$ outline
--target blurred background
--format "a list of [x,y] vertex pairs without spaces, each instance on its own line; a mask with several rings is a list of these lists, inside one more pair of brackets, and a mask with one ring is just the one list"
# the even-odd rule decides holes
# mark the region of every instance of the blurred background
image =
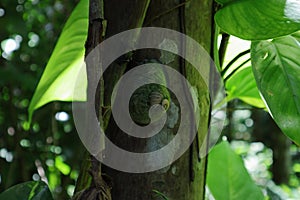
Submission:
[[[29,131],[25,131],[27,124],[27,109],[32,96],[65,22],[78,1],[62,0],[1,0],[0,5],[0,96],[0,192],[15,184],[31,180],[42,180],[48,183],[55,199],[68,199],[72,196],[79,171],[85,151],[74,128],[71,110],[71,104],[58,102],[51,103],[38,110],[34,115],[33,124]],[[245,166],[257,184],[273,199],[297,199],[300,195],[300,151],[279,129],[267,112],[262,109],[252,107],[238,100],[233,100],[228,105],[226,125],[223,132],[223,139],[230,141],[232,147],[244,160]],[[249,48],[249,43],[235,38],[230,38],[224,61],[224,65],[241,52]]]
[[78,137],[73,125],[73,121],[71,113],[71,104],[57,102],[49,104],[39,110],[35,113],[32,127],[29,131],[25,131],[24,127],[28,118],[27,109],[32,96],[65,22],[78,1],[62,0],[1,0],[0,3],[0,79],[0,192],[15,184],[31,180],[43,180],[48,183],[54,195],[55,199],[68,199],[73,193],[76,178],[77,178],[83,157],[84,149]]

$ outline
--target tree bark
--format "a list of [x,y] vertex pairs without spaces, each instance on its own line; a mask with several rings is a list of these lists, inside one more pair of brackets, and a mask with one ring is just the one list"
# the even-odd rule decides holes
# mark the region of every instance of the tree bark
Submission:
[[[194,142],[189,150],[170,166],[164,169],[149,173],[139,174],[133,174],[118,171],[104,166],[103,169],[104,173],[111,177],[113,181],[112,194],[112,199],[132,200],[139,199],[148,200],[169,198],[169,200],[176,199],[185,200],[204,199],[205,177],[206,159],[198,160],[197,143]],[[204,47],[210,53],[212,35],[212,16],[213,6],[211,1],[201,0],[194,0],[186,2],[180,2],[172,0],[157,0],[150,3],[144,22],[144,26],[164,27],[184,33],[192,37]],[[175,62],[172,63],[172,67],[184,74],[192,85],[197,87],[198,93],[204,95],[198,98],[202,101],[200,104],[202,110],[201,123],[199,131],[199,140],[202,142],[207,131],[208,118],[209,112],[209,103],[207,100],[207,91],[203,91],[203,83],[193,67],[178,58]],[[137,151],[145,148],[146,143],[135,140],[131,142],[117,126],[112,119],[108,126],[107,133],[114,142],[123,148]],[[122,1],[125,7],[118,6],[119,2],[110,1],[111,8],[119,8],[117,14],[111,16],[117,22],[127,19],[125,16],[129,15],[128,10],[131,10],[132,1]],[[158,59],[156,53],[152,51],[143,51],[133,55],[134,60],[142,61],[144,59]],[[111,30],[117,30],[121,31],[134,27],[126,26],[124,28],[123,24],[118,28],[111,27]],[[115,24],[108,23],[108,29]],[[109,15],[106,20],[110,20]],[[106,13],[110,12],[107,9]],[[110,31],[116,33],[118,32]]]
[[[161,170],[149,173],[137,174],[126,173],[102,166],[102,173],[106,174],[112,181],[112,187],[111,194],[113,200],[135,200],[139,199],[148,200],[158,199],[181,200],[200,200],[204,199],[205,185],[205,178],[207,159],[205,158],[199,160],[199,150],[198,146],[202,144],[207,133],[210,113],[210,104],[207,90],[203,79],[190,64],[177,56],[171,67],[181,72],[196,89],[199,95],[198,99],[201,112],[201,121],[199,127],[197,141],[194,141],[190,148],[179,159],[169,166]],[[122,31],[143,26],[152,26],[173,29],[188,35],[194,39],[205,48],[208,53],[212,49],[213,5],[211,0],[190,0],[185,2],[176,0],[157,0],[153,1],[147,0],[104,0],[104,16],[107,21],[106,35],[104,36],[109,37]],[[109,119],[104,117],[104,126],[107,126],[106,134],[117,144],[123,148],[133,150],[131,151],[147,150],[145,141],[129,140],[133,138],[128,137],[118,128],[113,119]],[[125,63],[115,62],[111,66],[104,74],[104,87],[103,106],[106,108],[110,106],[110,99],[112,90],[116,82],[128,68],[132,67],[130,63],[126,62]],[[142,61],[144,59],[158,59],[158,54],[150,50],[141,51],[126,56],[132,60]],[[89,171],[85,170],[81,172],[81,176],[87,175]],[[176,133],[176,126],[173,131]],[[209,66],[205,70],[209,71]]]

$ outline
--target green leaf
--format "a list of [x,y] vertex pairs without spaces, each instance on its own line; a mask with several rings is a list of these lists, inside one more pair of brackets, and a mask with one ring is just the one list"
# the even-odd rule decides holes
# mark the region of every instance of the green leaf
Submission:
[[[33,96],[28,110],[29,114],[29,121],[31,121],[34,110],[35,110],[52,101],[84,101],[86,98],[86,93],[87,81],[86,72],[81,72],[84,61],[84,54],[85,50],[84,45],[87,37],[88,25],[88,0],[81,0],[73,11],[65,25],[56,45],[43,74]],[[82,77],[77,80],[82,80],[82,84],[76,84],[82,86],[79,88],[75,88],[76,79],[78,74]],[[74,87],[77,92],[78,96],[73,96]]]
[[208,162],[207,183],[210,190],[216,200],[254,200],[263,200],[264,198],[262,193],[258,186],[253,182],[247,171],[244,166],[242,159],[231,149],[228,142],[224,142],[224,141],[214,147],[208,156]]
[[291,35],[296,39],[296,40],[300,42],[300,31],[297,32]]
[[239,37],[243,39],[252,40],[260,40],[278,37],[290,34],[300,29],[300,2],[293,0],[234,0],[236,1],[221,0],[226,4],[216,13],[215,18],[216,22],[220,27],[224,31],[232,35]]
[[7,200],[53,200],[52,196],[47,185],[44,182],[40,181],[39,182],[31,181],[32,182],[27,182],[16,185],[8,189],[2,193],[0,195],[0,199]]
[[297,173],[299,173],[300,171],[300,164],[299,163],[295,163],[294,165],[293,163],[293,171]]
[[55,165],[58,170],[65,175],[68,175],[71,171],[71,167],[65,163],[64,162],[62,157],[61,156],[57,156],[55,159]]
[[254,76],[252,72],[251,66],[248,66],[238,71],[231,77],[226,81],[225,85],[227,93],[227,100],[229,101],[236,98],[240,99],[246,103],[247,103],[253,106],[261,108],[265,108],[265,105],[263,101],[260,96],[255,80]]
[[225,4],[229,3],[230,2],[235,1],[233,0],[217,0],[215,1],[222,5]]
[[300,146],[300,134],[299,130],[300,124],[300,44],[293,36],[284,36],[286,37],[279,38],[272,41],[267,41],[253,42],[251,49],[252,65],[255,78],[259,89],[273,118],[284,133]]

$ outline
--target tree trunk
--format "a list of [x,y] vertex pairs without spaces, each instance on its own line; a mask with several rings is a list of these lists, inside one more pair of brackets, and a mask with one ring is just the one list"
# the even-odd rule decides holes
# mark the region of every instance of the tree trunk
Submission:
[[[106,166],[102,166],[102,172],[112,180],[112,187],[111,194],[113,200],[133,200],[137,199],[150,200],[156,199],[183,200],[197,200],[204,199],[205,183],[205,176],[207,161],[206,157],[200,160],[198,156],[199,152],[198,146],[203,143],[208,130],[210,107],[208,99],[208,92],[205,86],[203,79],[190,64],[186,62],[180,57],[176,57],[170,66],[180,72],[187,78],[191,85],[195,87],[199,95],[198,99],[201,112],[201,119],[198,132],[198,137],[187,151],[176,161],[166,168],[153,172],[136,174],[123,172],[112,169]],[[181,32],[193,38],[206,49],[207,53],[211,51],[212,44],[213,10],[213,5],[212,1],[206,0],[191,0],[186,2],[175,0],[157,0],[153,1],[147,0],[104,0],[104,16],[107,21],[107,25],[105,37],[107,38],[113,35],[126,30],[143,26],[150,26],[167,28]],[[125,149],[129,149],[132,151],[148,151],[147,143],[143,140],[136,140],[122,132],[111,117],[112,119],[104,118],[104,126],[107,126],[106,133],[114,143]],[[113,63],[109,69],[104,73],[104,83],[105,87],[103,99],[105,108],[109,107],[111,94],[114,84],[127,69],[133,67],[132,61],[123,63],[117,62]],[[153,50],[136,51],[126,57],[137,62],[142,62],[146,59],[153,59],[158,60],[159,54]],[[88,170],[81,171],[81,176],[88,174]],[[170,133],[176,135],[176,126]],[[87,180],[82,179],[77,182],[78,185]],[[203,70],[209,71],[209,67]]]
[[257,110],[252,114],[254,121],[254,131],[253,129],[254,136],[254,140],[263,142],[267,146],[272,149],[273,153],[273,161],[271,169],[273,181],[277,184],[288,184],[290,175],[291,160],[291,156],[289,151],[290,149],[291,142],[281,131],[268,113],[264,111]]

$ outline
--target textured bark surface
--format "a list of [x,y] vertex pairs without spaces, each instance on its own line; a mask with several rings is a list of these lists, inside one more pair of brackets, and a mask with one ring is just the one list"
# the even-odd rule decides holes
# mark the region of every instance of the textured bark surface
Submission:
[[[82,166],[81,171],[76,184],[74,199],[78,200],[83,199],[97,199],[96,196],[99,196],[98,200],[102,200],[110,199],[110,194],[109,187],[103,180],[101,176],[101,166],[99,162],[92,156],[87,153],[86,154],[85,160]],[[105,24],[104,15],[103,0],[90,0],[89,5],[89,22],[88,35],[87,40],[85,45],[86,51],[86,56],[99,44],[103,41],[105,33]],[[95,97],[91,87],[87,87],[87,99],[91,99],[96,98],[96,105],[89,105],[91,109],[93,106],[96,110],[96,113],[100,122],[103,122],[101,106],[103,105],[103,91],[104,89],[103,80],[101,77],[99,86],[96,93],[96,97]],[[96,67],[97,65],[93,64],[91,65],[87,64],[87,74],[88,86],[95,82],[99,73],[101,73],[101,69]],[[92,132],[91,125],[86,126],[86,132]],[[88,123],[94,120],[90,119],[93,115],[88,115],[86,116]],[[100,57],[101,56],[95,57],[93,62],[99,63]],[[102,196],[106,196],[108,198],[100,197]],[[98,193],[94,192],[98,190]]]
[[[209,0],[199,0],[193,1],[186,5],[185,14],[185,24],[186,34],[195,39],[198,43],[202,45],[205,50],[210,53],[213,45],[212,42],[213,34],[212,27],[214,26],[213,19],[213,2]],[[199,132],[198,136],[199,144],[206,144],[205,137],[207,133],[207,126],[209,118],[210,111],[209,109],[210,105],[209,98],[209,94],[203,81],[199,74],[195,73],[195,69],[187,63],[186,66],[186,74],[187,78],[194,87],[196,87],[199,95],[199,99],[201,116],[201,123],[199,127]],[[192,165],[195,175],[194,183],[189,186],[190,199],[193,200],[204,199],[207,159],[202,159],[202,163],[198,163],[196,156],[196,152],[193,155],[193,165]],[[199,59],[204,61],[201,66],[205,68],[204,70],[208,75],[209,73],[210,60],[205,60],[201,57]],[[198,145],[194,143],[193,145]]]
[[[86,55],[95,48],[98,44],[102,42],[105,37],[109,37],[121,31],[141,26],[143,22],[146,11],[149,4],[149,0],[141,0],[124,5],[122,0],[121,2],[114,0],[110,1],[96,0],[90,0],[89,19],[89,27],[88,36],[86,44]],[[101,164],[93,157],[87,153],[82,166],[79,177],[77,181],[73,199],[97,199],[102,200],[111,199],[109,181],[105,181],[101,175]],[[107,126],[109,115],[103,116],[103,114],[110,105],[110,98],[113,87],[116,82],[124,72],[126,66],[114,63],[100,80],[96,94],[96,96],[91,96],[93,93],[88,86],[88,99],[95,98],[96,102],[95,109],[99,118],[99,120],[103,125],[104,130]],[[98,73],[101,73],[100,69],[87,66],[88,83],[95,82]],[[95,58],[94,62],[100,63],[100,54],[99,57]],[[87,127],[87,132],[89,132],[89,127]],[[109,26],[106,30],[107,24],[109,24]],[[105,17],[103,13],[107,13]]]
[[[186,76],[190,83],[196,88],[199,95],[198,99],[201,112],[201,119],[198,137],[199,142],[194,142],[190,148],[176,161],[172,164],[164,169],[149,173],[139,174],[131,174],[118,171],[102,165],[102,173],[109,177],[112,182],[112,186],[111,195],[114,200],[151,200],[155,199],[184,200],[200,200],[204,198],[206,159],[199,160],[197,146],[201,145],[207,132],[210,108],[207,87],[205,86],[203,78],[195,73],[195,69],[182,59],[178,57],[169,65]],[[104,0],[104,18],[107,23],[105,37],[107,38],[122,31],[143,26],[151,26],[168,28],[174,30],[184,33],[190,36],[198,42],[209,52],[211,48],[212,34],[212,2],[208,0],[191,0],[186,2],[175,0],[157,0],[153,1],[147,0]],[[109,111],[111,93],[117,80],[121,77],[125,71],[135,66],[126,60],[132,60],[141,62],[145,59],[153,59],[157,60],[160,56],[159,52],[151,50],[145,50],[126,55],[110,66],[104,73],[104,96],[95,98],[100,98],[98,107],[100,117],[103,111]],[[140,152],[149,151],[146,140],[138,140],[128,136],[118,128],[113,119],[109,119],[110,113],[102,119],[105,127],[107,126],[106,134],[120,147],[131,151]],[[90,159],[86,159],[85,168],[79,176],[86,178],[79,179],[77,185],[91,185],[88,189],[90,195],[96,196],[95,184],[100,190],[103,185],[97,183],[102,181],[101,177],[94,173],[96,166],[92,167],[92,174],[96,177],[96,184],[90,177],[88,169],[91,169]],[[209,62],[210,61],[204,60],[200,62],[208,64],[203,70],[209,70]],[[178,127],[175,126],[173,130],[167,134],[175,134]],[[81,193],[82,197],[86,197],[87,193]],[[101,101],[104,105],[101,109]],[[98,195],[95,199],[100,198]],[[101,168],[99,167],[96,172]]]
[[[103,172],[113,179],[112,196],[114,200],[142,200],[164,199],[163,195],[170,200],[196,200],[204,199],[205,171],[206,159],[198,160],[197,153],[196,142],[194,142],[193,147],[170,166],[164,169],[149,173],[139,174],[132,174],[122,172],[103,166]],[[211,47],[212,2],[207,0],[194,0],[187,2],[181,2],[174,0],[158,0],[151,1],[145,17],[144,26],[151,26],[168,28],[181,32],[185,32],[197,41],[209,52]],[[199,132],[199,141],[202,142],[207,131],[208,118],[209,108],[208,93],[203,80],[195,71],[192,66],[185,63],[178,57],[170,66],[186,75],[191,84],[196,87],[198,91],[201,111],[201,122]],[[135,19],[130,12],[133,11],[132,6],[136,4],[129,0],[123,1],[114,0],[109,2],[105,5],[108,23],[107,33],[112,34],[135,27],[129,25],[129,20]],[[106,132],[116,145],[128,150],[138,152],[142,152],[147,151],[147,142],[144,140],[139,140],[128,136],[119,129],[112,119],[111,119]],[[159,54],[152,50],[146,50],[133,54],[133,60],[140,61],[144,59],[158,59]],[[109,73],[114,73],[115,67],[109,71]],[[108,7],[117,9],[112,12]],[[207,69],[209,71],[209,61],[203,61],[208,62]],[[110,18],[116,23],[109,22]],[[162,193],[159,196],[156,191]],[[173,131],[176,133],[176,126]]]

